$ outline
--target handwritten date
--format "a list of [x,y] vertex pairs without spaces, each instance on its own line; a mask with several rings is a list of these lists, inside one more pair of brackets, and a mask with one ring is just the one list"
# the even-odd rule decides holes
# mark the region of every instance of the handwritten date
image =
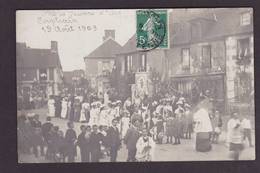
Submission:
[[82,32],[95,31],[97,30],[97,26],[95,25],[76,25],[78,26],[72,25],[66,25],[58,26],[46,25],[41,27],[42,31],[47,32],[45,33],[52,32],[76,32],[74,31],[78,32]]

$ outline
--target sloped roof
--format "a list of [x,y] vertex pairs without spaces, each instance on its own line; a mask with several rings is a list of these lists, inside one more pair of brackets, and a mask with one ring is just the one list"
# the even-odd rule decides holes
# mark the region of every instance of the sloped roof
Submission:
[[16,63],[18,68],[40,68],[61,67],[59,56],[57,52],[52,52],[52,50],[50,49],[38,49],[25,47],[25,45],[20,43],[17,43],[16,58]]
[[136,45],[137,45],[136,38],[136,34],[134,34],[125,44],[122,48],[120,52],[117,54],[125,54],[129,53],[136,52],[138,51]]
[[110,38],[107,40],[93,51],[88,55],[85,58],[84,56],[84,60],[86,58],[112,58],[116,57],[115,55],[120,52],[120,51],[122,48],[122,46],[116,42],[116,41],[111,38]]

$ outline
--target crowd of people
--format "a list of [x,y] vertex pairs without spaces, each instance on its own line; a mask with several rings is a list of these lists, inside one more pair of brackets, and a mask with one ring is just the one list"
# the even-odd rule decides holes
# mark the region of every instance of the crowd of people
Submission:
[[[219,111],[213,109],[207,91],[198,105],[192,105],[182,96],[177,97],[173,96],[156,100],[151,99],[146,96],[143,98],[138,97],[134,99],[128,98],[123,102],[120,100],[113,100],[105,99],[101,101],[98,99],[87,99],[81,96],[65,97],[57,101],[51,96],[48,102],[48,112],[46,122],[42,124],[39,120],[39,115],[32,114],[19,116],[18,125],[18,146],[19,152],[28,153],[32,150],[35,157],[39,157],[39,147],[40,149],[40,154],[48,160],[55,162],[74,162],[77,154],[77,147],[79,147],[82,162],[99,162],[102,157],[110,157],[111,162],[117,161],[117,154],[124,142],[128,151],[127,161],[150,161],[154,160],[154,151],[157,144],[168,143],[166,144],[180,145],[182,140],[190,140],[194,134],[196,150],[201,152],[210,151],[212,143],[218,143],[219,137],[223,125],[222,118]],[[242,148],[238,144],[238,136],[243,137],[247,137],[252,147],[250,121],[248,118],[241,123],[238,119],[231,119],[228,123],[228,139],[230,144],[230,148],[235,154],[234,159],[238,159],[238,154]],[[54,117],[58,117],[68,120],[67,126],[68,128],[65,133],[50,120]],[[82,122],[80,127],[81,133],[77,136],[74,126],[74,122]]]

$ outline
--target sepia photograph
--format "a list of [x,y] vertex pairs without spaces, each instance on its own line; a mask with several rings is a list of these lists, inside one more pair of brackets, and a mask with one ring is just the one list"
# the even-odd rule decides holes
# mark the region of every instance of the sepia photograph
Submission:
[[111,9],[87,10],[81,9],[59,10],[16,10],[16,77],[17,99],[17,151],[18,163],[68,163],[107,162],[164,162],[195,161],[222,161],[255,160],[255,115],[254,60],[254,39],[253,8],[160,8],[156,9]]

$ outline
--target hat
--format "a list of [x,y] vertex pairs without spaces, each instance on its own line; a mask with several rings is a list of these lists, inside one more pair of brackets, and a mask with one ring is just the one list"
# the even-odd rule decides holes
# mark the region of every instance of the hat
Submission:
[[175,104],[178,105],[182,105],[183,103],[184,102],[180,100]]
[[184,97],[180,97],[179,100],[180,101],[184,101],[186,99]]
[[28,113],[27,116],[29,118],[31,118],[35,116],[35,113]]

